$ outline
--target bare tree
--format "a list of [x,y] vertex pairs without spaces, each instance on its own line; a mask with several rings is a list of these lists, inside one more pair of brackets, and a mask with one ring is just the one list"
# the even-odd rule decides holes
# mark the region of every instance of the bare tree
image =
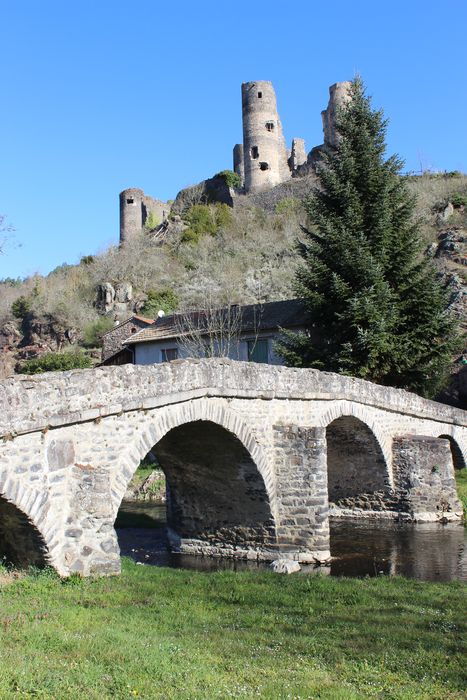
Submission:
[[262,308],[259,304],[246,307],[236,304],[230,304],[221,308],[215,304],[212,296],[206,295],[205,302],[202,309],[187,309],[175,317],[175,326],[179,341],[179,346],[188,357],[229,357],[233,359],[240,359],[239,353],[240,349],[239,345],[242,334],[246,331],[249,339],[256,341],[258,337],[258,332]]

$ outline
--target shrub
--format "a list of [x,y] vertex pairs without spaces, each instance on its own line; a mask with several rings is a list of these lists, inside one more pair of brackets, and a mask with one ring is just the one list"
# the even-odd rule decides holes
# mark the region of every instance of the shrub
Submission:
[[188,228],[183,231],[182,238],[183,242],[197,243],[202,235],[207,235],[215,236],[220,229],[229,226],[232,221],[232,210],[228,205],[221,203],[217,203],[212,205],[196,204],[189,209],[184,219],[188,224]]
[[30,299],[24,296],[19,296],[12,304],[11,309],[14,316],[21,319],[25,317],[31,310],[31,303]]
[[92,255],[85,255],[87,256],[83,256],[80,261],[80,264],[85,265],[90,265],[94,263],[95,259],[96,258]]
[[298,213],[302,207],[302,203],[297,199],[293,197],[286,197],[277,203],[274,211],[278,214],[282,214],[289,215]]
[[90,348],[99,346],[102,336],[114,326],[113,320],[109,317],[104,316],[99,318],[94,322],[85,327],[84,332],[83,345]]
[[154,212],[150,211],[147,216],[144,226],[145,231],[151,231],[155,229],[160,225],[160,221]]
[[224,179],[227,185],[232,188],[237,189],[241,187],[241,179],[238,174],[231,170],[225,170],[216,174],[215,177],[219,177]]
[[64,371],[79,368],[90,368],[92,363],[89,357],[79,351],[73,352],[51,353],[45,353],[38,357],[28,360],[21,365],[17,371],[22,374],[27,374],[31,375],[36,374],[53,371]]
[[141,314],[150,318],[155,318],[159,310],[162,310],[166,313],[171,313],[177,308],[179,301],[177,296],[173,290],[165,289],[158,291],[154,289],[150,289],[147,294],[148,298],[141,310]]
[[467,194],[461,193],[462,192],[457,192],[450,196],[450,201],[454,207],[459,207],[467,205]]

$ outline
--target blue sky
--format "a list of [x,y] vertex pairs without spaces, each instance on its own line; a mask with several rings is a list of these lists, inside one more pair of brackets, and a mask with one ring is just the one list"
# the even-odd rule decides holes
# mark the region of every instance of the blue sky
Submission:
[[161,199],[173,198],[179,189],[231,166],[232,145],[241,140],[240,82],[258,79],[273,80],[286,138],[305,137],[308,149],[322,142],[320,112],[327,104],[329,84],[361,74],[376,107],[382,107],[389,120],[388,149],[406,159],[406,169],[467,170],[467,54],[465,44],[466,0],[345,1],[296,1],[176,2],[101,0],[0,0],[0,210],[16,228],[15,241],[0,258],[0,277],[46,273],[63,262],[73,263],[118,241],[118,193],[131,185]]

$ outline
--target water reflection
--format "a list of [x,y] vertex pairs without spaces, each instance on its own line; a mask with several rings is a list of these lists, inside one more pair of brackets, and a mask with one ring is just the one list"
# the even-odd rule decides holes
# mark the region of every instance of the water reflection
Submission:
[[[432,581],[467,580],[467,544],[466,531],[461,524],[451,523],[446,525],[393,523],[388,521],[337,520],[331,521],[331,553],[334,558],[329,567],[303,567],[302,572],[354,577],[388,575],[400,575],[410,578]],[[168,553],[165,530],[165,505],[129,501],[122,504],[116,524],[121,553],[145,564],[206,571],[268,568],[268,564],[258,564],[240,560],[220,559]]]

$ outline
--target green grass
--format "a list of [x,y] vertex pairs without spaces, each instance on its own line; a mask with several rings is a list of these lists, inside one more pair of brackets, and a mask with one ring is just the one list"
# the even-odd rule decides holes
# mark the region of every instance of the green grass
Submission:
[[288,577],[265,572],[218,572],[213,574],[139,566],[124,559],[122,576],[96,580],[72,578],[63,582],[50,571],[6,582],[0,590],[0,698],[151,698],[189,700],[237,698],[350,700],[360,698],[422,698],[427,700],[464,698],[461,612],[465,601],[465,586],[458,582],[438,584],[399,579],[342,579],[296,575]]
[[467,468],[464,468],[456,471],[455,475],[456,477],[456,485],[458,496],[461,501],[463,506],[464,518],[464,524],[467,525]]

